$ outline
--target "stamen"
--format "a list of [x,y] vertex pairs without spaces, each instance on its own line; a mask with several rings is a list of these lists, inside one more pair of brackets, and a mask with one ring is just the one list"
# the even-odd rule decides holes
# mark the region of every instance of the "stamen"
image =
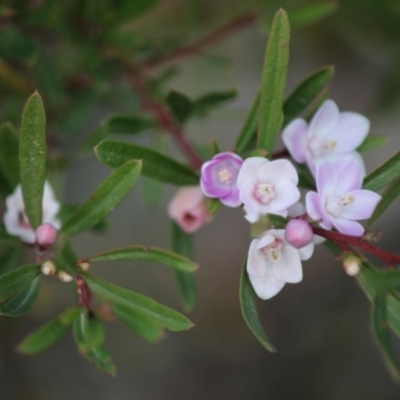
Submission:
[[275,192],[274,187],[272,184],[268,183],[260,183],[256,185],[253,195],[261,204],[268,204],[274,197],[275,199]]
[[273,243],[269,245],[262,248],[261,250],[264,255],[273,263],[280,261],[282,254],[283,243],[280,239],[276,239]]

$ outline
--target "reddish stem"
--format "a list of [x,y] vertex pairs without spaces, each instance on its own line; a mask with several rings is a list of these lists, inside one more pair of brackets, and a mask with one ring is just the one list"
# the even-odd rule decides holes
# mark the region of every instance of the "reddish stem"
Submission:
[[179,48],[169,55],[147,62],[142,66],[146,70],[151,70],[163,66],[176,63],[186,58],[202,53],[204,49],[230,36],[239,30],[253,25],[257,20],[257,16],[254,14],[249,14],[240,17],[227,23],[206,36],[191,44]]
[[76,279],[77,286],[77,290],[79,297],[80,301],[80,305],[85,307],[90,311],[91,311],[92,299],[92,295],[90,290],[86,282],[83,278],[82,276],[78,275]]
[[369,253],[384,261],[389,265],[400,264],[400,255],[394,254],[384,250],[376,246],[360,237],[356,237],[347,235],[337,232],[333,231],[329,231],[318,227],[313,226],[312,228],[314,233],[327,239],[338,245],[342,250],[347,250],[351,248],[351,246],[356,247]]

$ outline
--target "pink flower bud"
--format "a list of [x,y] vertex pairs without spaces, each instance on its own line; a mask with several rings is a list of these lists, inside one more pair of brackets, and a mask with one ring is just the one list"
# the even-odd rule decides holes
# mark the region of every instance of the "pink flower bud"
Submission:
[[298,219],[292,219],[287,223],[285,231],[285,240],[292,246],[298,249],[302,248],[309,244],[313,241],[313,234],[312,230],[310,226],[306,221]]
[[35,237],[36,235],[36,243],[41,246],[44,247],[48,247],[55,243],[55,242],[57,238],[58,231],[52,224],[48,223],[45,223],[41,225],[36,229]]
[[176,223],[182,228],[182,230],[188,233],[193,233],[204,224],[210,222],[212,218],[208,211],[207,205],[207,201],[199,186],[190,186],[179,189],[170,202],[168,208],[168,216],[177,222]]

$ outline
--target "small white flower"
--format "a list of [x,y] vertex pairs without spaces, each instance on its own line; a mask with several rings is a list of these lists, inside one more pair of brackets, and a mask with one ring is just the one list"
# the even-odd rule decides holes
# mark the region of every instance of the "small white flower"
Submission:
[[[6,230],[10,235],[17,236],[24,242],[30,244],[35,243],[35,232],[31,226],[25,213],[25,209],[22,194],[21,185],[18,185],[12,194],[6,198],[6,211],[4,215],[4,222]],[[44,188],[42,203],[43,210],[42,219],[42,223],[50,223],[57,229],[61,229],[61,222],[56,217],[60,209],[60,204],[56,199],[53,190],[48,182],[46,180]]]
[[300,249],[297,249],[287,243],[284,238],[284,229],[272,229],[265,232],[262,237],[253,240],[250,245],[247,262],[247,270],[249,278],[256,293],[261,299],[268,299],[273,297],[283,288],[286,283],[299,283],[303,278],[301,260],[306,260],[310,258],[314,249],[313,242]]

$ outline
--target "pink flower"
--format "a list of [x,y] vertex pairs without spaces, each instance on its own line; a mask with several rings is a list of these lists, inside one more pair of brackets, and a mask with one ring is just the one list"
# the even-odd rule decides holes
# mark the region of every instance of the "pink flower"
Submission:
[[321,160],[332,161],[342,156],[355,152],[357,148],[364,140],[368,133],[370,125],[368,119],[360,114],[352,112],[340,112],[335,102],[331,100],[327,100],[322,105],[309,124],[304,119],[298,118],[292,121],[284,130],[282,134],[284,143],[294,160],[299,163],[306,163],[315,177],[316,163]]
[[308,215],[313,219],[320,222],[320,226],[329,230],[334,226],[338,231],[344,234],[360,237],[364,234],[364,227],[356,220],[363,220],[371,217],[378,203],[381,199],[381,196],[374,192],[361,189],[363,181],[364,172],[363,167],[359,162],[358,158],[353,155],[349,155],[334,164],[327,162],[321,162],[317,165],[316,174],[316,181],[318,193],[314,192],[307,193],[306,198],[306,207]]
[[36,239],[36,243],[41,246],[44,247],[48,247],[55,243],[56,239],[57,239],[58,231],[52,224],[48,223],[44,223],[37,228],[35,233]]
[[203,225],[211,221],[212,217],[208,212],[207,201],[199,186],[186,186],[188,187],[183,187],[177,191],[175,195],[170,202],[168,208],[168,214],[171,219],[175,220],[178,225],[182,228],[182,230],[188,233],[193,233]]
[[[35,243],[35,233],[31,226],[25,213],[25,209],[22,194],[21,185],[18,185],[13,193],[6,198],[6,212],[4,215],[4,221],[5,227],[8,233],[19,237],[23,242],[31,244]],[[60,229],[61,223],[57,216],[60,209],[60,204],[56,199],[53,190],[47,180],[45,183],[42,202],[43,210],[42,222],[52,224],[56,229]]]
[[241,201],[239,197],[239,191],[236,183],[239,171],[244,161],[237,155],[231,152],[224,152],[213,157],[212,160],[206,162],[202,165],[200,185],[203,192],[207,197],[218,198],[224,204],[229,207],[238,207],[241,205]]
[[253,240],[249,249],[247,263],[247,270],[249,278],[256,293],[261,299],[268,299],[274,296],[283,288],[286,283],[297,283],[301,281],[303,276],[302,269],[301,260],[306,260],[310,258],[314,249],[313,243],[310,243],[306,246],[300,249],[296,249],[285,241],[283,229],[272,229],[265,232],[262,237]]
[[252,223],[257,222],[261,215],[265,215],[269,213],[279,215],[285,217],[288,215],[288,208],[295,204],[300,198],[300,193],[297,187],[298,181],[298,175],[293,165],[288,160],[280,160],[270,161],[261,157],[250,157],[244,161],[238,177],[237,183],[239,190],[239,196],[244,205],[247,220]]

